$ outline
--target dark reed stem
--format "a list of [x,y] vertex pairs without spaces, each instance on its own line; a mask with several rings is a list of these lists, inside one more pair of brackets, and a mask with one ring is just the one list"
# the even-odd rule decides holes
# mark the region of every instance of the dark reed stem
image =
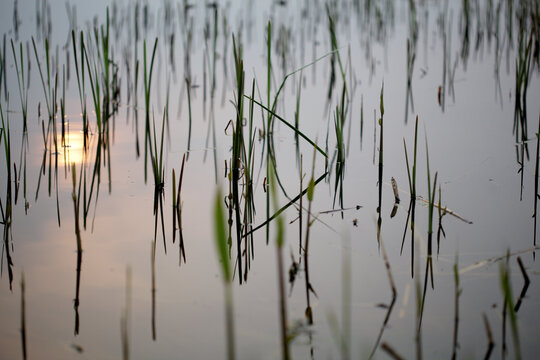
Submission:
[[21,276],[20,286],[21,288],[21,339],[22,351],[23,359],[26,360],[27,358],[27,348],[26,325],[26,311],[25,288],[25,284],[24,271]]
[[156,241],[154,240],[151,244],[151,298],[152,296],[151,305],[151,318],[152,340],[156,342],[156,293],[155,270],[155,255]]
[[483,313],[483,319],[486,331],[486,333],[488,340],[488,347],[484,356],[484,360],[488,360],[490,357],[492,353],[494,346],[495,346],[491,329],[488,319],[485,313]]
[[[267,27],[267,88],[267,119],[265,131],[265,137],[267,149],[266,156],[266,180],[269,181],[270,171],[270,158],[271,154],[270,149],[270,139],[271,135],[270,132],[272,121],[272,114],[270,110],[271,84],[272,63],[271,54],[271,45],[272,29],[271,22],[269,19]],[[270,191],[271,190],[267,189],[266,194],[266,223],[268,224],[266,227],[266,244],[269,245],[270,227],[269,225],[270,221]]]
[[[309,190],[309,185],[308,188],[304,189],[301,194],[298,195],[283,206],[273,214],[270,218],[254,228],[244,235],[245,236],[251,235],[254,232],[265,226],[277,217],[290,206],[296,203],[300,197],[301,196],[305,195],[308,190]],[[318,178],[317,179],[314,184],[316,185],[326,178],[325,177],[329,174],[326,172],[323,174]]]
[[517,259],[518,264],[524,280],[524,284],[521,292],[517,301],[513,310],[517,313],[520,308],[523,299],[524,299],[530,284],[530,280],[527,273],[520,256],[518,256]]
[[23,132],[27,132],[27,111],[28,93],[28,89],[25,82],[24,69],[24,54],[23,50],[22,43],[19,44],[19,54],[20,68],[19,66],[19,62],[17,61],[17,57],[13,40],[11,40],[11,45],[17,76],[17,80],[23,119]]
[[[503,309],[509,316],[514,347],[514,353],[515,359],[521,359],[521,352],[520,339],[518,331],[517,316],[516,312],[514,309],[514,302],[513,298],[511,285],[510,280],[510,269],[508,264],[508,260],[510,255],[507,251],[507,260],[500,263],[500,277],[501,289],[503,293],[504,299],[504,305]],[[503,357],[504,357],[505,347],[503,337]],[[503,323],[506,317],[507,316],[503,315]],[[503,324],[503,335],[504,337],[504,326]]]
[[[302,254],[302,226],[303,200],[303,196],[301,195],[299,199],[299,216],[298,214],[299,222],[299,256],[303,255]],[[303,187],[303,156],[304,155],[300,154],[300,172],[299,176],[300,188],[300,193],[302,193]]]
[[452,360],[455,360],[457,357],[457,350],[459,346],[458,341],[458,336],[459,314],[459,298],[463,290],[460,287],[460,281],[459,274],[457,257],[453,267],[455,288],[454,295],[454,325],[452,353]]
[[[175,203],[176,219],[178,223],[179,233],[179,264],[181,264],[183,258],[185,264],[186,260],[183,232],[182,219],[182,211],[181,192],[183,179],[185,160],[186,162],[186,155],[185,152],[183,156],[178,187],[178,191],[176,197],[174,201]],[[174,189],[176,182],[173,180],[173,189]],[[175,197],[174,190],[173,192],[173,198]],[[173,178],[174,180],[174,168],[173,170]],[[173,221],[175,218],[173,214]],[[173,237],[173,244],[174,242],[174,235]]]
[[395,360],[404,360],[405,358],[398,354],[394,348],[386,342],[383,342],[380,347],[381,347],[382,350],[387,353],[388,356]]
[[192,121],[191,100],[191,86],[190,79],[186,76],[185,80],[187,92],[188,108],[188,119],[189,123],[188,130],[188,135],[187,154],[187,158],[189,161],[189,157],[191,146],[190,147],[191,141],[191,137]]
[[[423,303],[425,299],[422,296],[422,292],[420,280],[420,276],[417,276],[414,282],[415,284],[415,292],[416,304],[415,308],[416,312],[415,320],[415,325],[416,329],[415,334],[415,344],[416,356],[417,360],[422,360],[423,356],[422,347],[422,321],[423,307]],[[416,273],[420,273],[419,266],[419,262],[416,265]]]
[[[314,292],[309,277],[309,239],[311,224],[311,208],[314,194],[315,184],[314,179],[315,157],[315,149],[313,152],[312,171],[310,180],[307,189],[308,209],[307,216],[305,237],[304,246],[304,262],[305,276],[306,298],[306,306],[305,315],[308,321],[308,324],[313,324],[313,317],[312,310],[310,302],[310,292]],[[300,212],[302,212],[302,207],[300,207]],[[300,198],[303,196],[302,193]]]
[[405,157],[406,163],[410,194],[410,200],[408,213],[403,236],[402,245],[402,249],[405,239],[406,233],[410,217],[411,237],[411,276],[414,277],[414,264],[415,254],[414,243],[415,221],[416,195],[416,170],[417,148],[418,120],[418,116],[416,116],[415,126],[414,147],[413,157],[412,172],[409,163],[405,139],[404,142]]
[[[77,257],[76,280],[76,291],[74,303],[75,317],[75,325],[74,334],[78,336],[80,324],[79,314],[80,294],[80,284],[82,265],[82,243],[80,231],[79,215],[80,203],[80,196],[81,186],[79,181],[79,185],[78,194],[76,191],[76,185],[77,181],[76,174],[76,166],[73,162],[71,167],[72,177],[72,186],[73,184],[72,198],[74,207],[75,229],[76,238],[77,244]],[[81,175],[82,173],[82,167],[81,169]]]
[[241,241],[242,235],[241,226],[242,228],[240,213],[240,199],[239,186],[241,158],[241,148],[244,142],[242,126],[243,122],[244,77],[245,75],[243,67],[242,50],[241,46],[237,47],[234,35],[233,36],[233,42],[237,90],[236,119],[233,134],[233,138],[232,173],[232,188],[236,227],[237,241],[237,255],[238,265],[239,283],[242,284],[243,275],[242,268],[242,262]]
[[[3,229],[3,248],[5,249],[8,272],[10,291],[12,290],[13,274],[13,263],[10,251],[11,247],[10,243],[11,233],[10,233],[12,221],[12,189],[11,182],[12,184],[11,165],[11,149],[9,117],[9,113],[6,109],[6,120],[4,120],[4,112],[1,101],[0,103],[0,115],[2,122],[2,137],[4,144],[4,150],[6,162],[6,193],[5,210],[2,211]],[[7,107],[9,110],[9,97],[8,95]]]
[[147,66],[147,62],[146,41],[144,43],[144,84],[145,106],[145,183],[147,179],[147,167],[148,147],[151,146],[150,127],[150,105],[151,85],[153,69],[156,51],[157,50],[158,38],[156,38],[154,43],[150,65],[149,70]]
[[385,266],[392,294],[392,298],[390,303],[385,317],[378,336],[369,358],[372,359],[376,351],[379,346],[381,340],[385,329],[386,329],[390,319],[397,297],[397,292],[391,269],[390,263],[385,249],[382,237],[379,237],[379,245],[382,253]]
[[440,247],[440,243],[441,233],[445,238],[446,236],[445,231],[442,225],[442,219],[446,213],[446,208],[443,208],[441,204],[441,187],[439,184],[439,194],[438,207],[437,205],[438,211],[438,215],[439,215],[438,219],[437,242],[437,256],[438,258]]
[[122,349],[122,356],[123,360],[129,360],[130,356],[129,335],[130,322],[131,314],[131,281],[132,283],[131,267],[127,265],[126,272],[126,276],[125,299],[125,307],[123,312],[121,316],[120,325],[121,329]]
[[381,88],[380,97],[380,113],[379,124],[380,128],[379,151],[378,174],[378,206],[377,211],[378,215],[377,226],[377,240],[380,246],[381,231],[382,223],[382,213],[381,209],[382,203],[382,193],[383,171],[383,134],[384,104],[383,97],[384,83]]
[[[539,117],[538,131],[536,135],[537,140],[535,167],[535,175],[534,182],[535,186],[534,205],[534,209],[533,213],[534,223],[533,244],[536,249],[537,229],[538,199],[540,198],[539,189],[539,170],[540,148],[540,114]],[[533,251],[533,261],[535,258],[535,251]]]

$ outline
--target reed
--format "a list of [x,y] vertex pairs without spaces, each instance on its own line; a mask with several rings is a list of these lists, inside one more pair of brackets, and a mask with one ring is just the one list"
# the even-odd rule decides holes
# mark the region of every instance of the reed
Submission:
[[378,171],[378,206],[377,211],[378,215],[377,226],[377,240],[380,246],[381,229],[382,225],[382,208],[381,210],[382,202],[382,195],[383,173],[383,136],[384,132],[383,128],[384,122],[384,100],[383,96],[384,92],[384,82],[381,87],[380,96],[380,112],[379,125],[380,129],[379,148]]
[[[431,182],[431,176],[429,162],[429,152],[428,148],[427,135],[426,136],[426,153],[427,173],[428,195],[427,206],[428,204],[428,241],[426,263],[422,301],[422,309],[420,315],[420,321],[419,325],[421,328],[423,313],[427,291],[428,284],[428,280],[431,279],[431,288],[434,289],[433,266],[432,246],[433,238],[432,240],[433,230],[433,211],[435,204],[435,197],[437,178],[438,172],[435,173],[433,184]],[[433,191],[431,190],[433,186]]]
[[[276,110],[279,97],[289,77],[292,76],[308,67],[313,66],[319,61],[330,55],[334,54],[336,50],[326,54],[314,60],[310,63],[299,68],[285,75],[271,103],[271,71],[272,67],[271,54],[271,23],[269,20],[267,28],[267,106],[252,98],[249,99],[266,111],[267,117],[266,127],[264,131],[267,149],[266,156],[266,179],[269,178],[270,167],[269,162],[274,160],[274,167],[276,167],[275,160],[273,140],[272,132],[273,134],[274,119],[278,119],[297,134],[313,146],[327,159],[327,154],[322,150],[311,140],[291,124],[281,117],[277,115]],[[270,193],[266,192],[266,223],[270,223]],[[269,243],[269,226],[266,229],[266,242]],[[279,176],[276,171],[276,180],[281,187]]]
[[155,342],[157,338],[156,325],[156,287],[155,264],[155,257],[156,241],[154,240],[151,244],[151,322],[152,340]]
[[[304,189],[301,193],[277,210],[273,214],[268,220],[266,220],[248,232],[245,236],[250,235],[261,228],[267,225],[276,218],[284,211],[289,207],[297,202],[301,196],[303,196],[309,191],[309,186]],[[321,175],[315,180],[314,185],[315,186],[325,179],[329,172],[326,172]]]
[[[297,131],[299,130],[300,112],[300,102],[302,86],[302,73],[301,71],[298,83],[298,88],[296,96],[296,106],[294,115],[295,123],[295,127]],[[295,132],[295,140],[296,150],[297,164],[299,164],[300,160],[300,154],[299,139],[298,132]],[[301,169],[300,172],[301,174]]]
[[25,282],[24,271],[21,275],[20,285],[21,289],[21,340],[23,360],[26,360],[28,357],[27,347],[26,324],[26,303],[25,292],[26,286]]
[[[426,153],[427,173],[428,195],[428,254],[427,252],[430,273],[431,275],[431,285],[433,289],[433,278],[432,255],[432,245],[433,223],[433,215],[436,185],[437,181],[437,177],[438,173],[436,171],[434,178],[433,185],[431,182],[430,170],[429,161],[429,154],[427,140],[427,135],[426,138]],[[426,280],[427,278],[427,272],[426,274]],[[433,191],[431,190],[433,187]]]
[[[314,220],[311,220],[311,211],[314,195],[315,188],[314,171],[315,167],[316,153],[314,149],[313,154],[312,167],[311,176],[308,184],[307,191],[308,209],[307,213],[306,228],[305,238],[303,250],[304,254],[305,285],[306,293],[306,306],[305,315],[308,321],[308,324],[313,324],[313,314],[310,301],[310,293],[316,294],[311,284],[309,274],[309,239],[311,226]],[[300,212],[302,212],[302,208],[300,205]]]
[[362,150],[363,146],[363,142],[364,124],[364,108],[363,93],[361,97],[360,117],[360,150]]
[[79,91],[79,100],[81,107],[81,113],[83,124],[83,148],[85,152],[88,147],[87,140],[89,133],[88,116],[86,108],[86,90],[84,72],[84,55],[82,52],[84,48],[84,38],[82,30],[79,39],[79,47],[81,50],[81,54],[80,59],[77,53],[77,43],[75,35],[75,30],[71,30],[71,42],[73,50],[73,61],[75,65],[75,74],[77,77],[77,88]]
[[[539,189],[538,182],[539,184],[539,170],[540,148],[540,114],[539,116],[538,132],[536,134],[536,154],[534,182],[535,193],[534,198],[534,207],[533,214],[534,224],[533,245],[536,249],[537,229],[537,219],[538,199],[540,198]],[[535,251],[533,251],[533,259],[535,259]]]
[[192,117],[191,104],[191,85],[190,80],[187,76],[185,79],[186,88],[187,92],[188,108],[188,121],[189,121],[187,145],[187,158],[189,161],[189,156],[191,148]]
[[52,98],[51,72],[50,56],[49,49],[49,41],[47,37],[45,40],[45,51],[46,69],[45,67],[46,75],[46,82],[43,72],[39,58],[35,41],[32,36],[32,42],[35,56],[39,71],[47,109],[49,120],[51,122],[54,118],[55,110],[56,108]]
[[[104,97],[103,100],[102,116],[105,126],[109,126],[109,119],[111,112],[111,90],[112,86],[111,77],[111,65],[112,65],[109,42],[110,44],[109,25],[109,9],[107,6],[106,11],[106,21],[105,28],[101,25],[99,35],[98,34],[98,29],[94,28],[95,39],[98,51],[98,57],[100,57],[102,61],[101,68],[101,78],[103,82]],[[106,133],[108,138],[109,131],[107,131]]]
[[523,277],[524,281],[523,287],[517,300],[514,307],[514,311],[517,313],[519,310],[523,300],[525,297],[530,284],[530,280],[526,270],[523,264],[522,260],[520,256],[518,256],[517,259],[518,264]]
[[[254,105],[253,101],[249,101],[248,118],[248,142],[242,148],[242,154],[244,161],[244,170],[243,174],[244,178],[244,232],[245,234],[252,229],[253,225],[252,225],[255,214],[255,205],[253,184],[253,180],[255,156],[254,145],[255,147],[255,131],[253,125],[253,119]],[[245,279],[247,282],[247,275],[250,264],[250,259],[254,259],[253,235],[247,236],[246,234],[244,237],[245,242],[244,247],[246,252],[245,263]],[[251,98],[253,98],[255,93],[255,78],[252,82]],[[250,253],[249,249],[251,249],[251,257]]]
[[[81,43],[82,53],[85,59],[88,71],[88,75],[90,82],[90,89],[91,89],[97,128],[99,138],[101,139],[103,134],[102,117],[101,96],[100,73],[98,70],[98,64],[92,61],[92,67],[89,60],[87,48],[84,41],[83,33],[81,31]],[[81,75],[84,70],[81,66]]]
[[154,181],[154,200],[153,213],[155,218],[154,241],[155,242],[157,238],[158,218],[160,218],[163,237],[164,250],[166,254],[166,238],[163,212],[164,192],[164,175],[165,175],[163,159],[164,137],[166,111],[164,111],[163,115],[159,145],[159,150],[158,147],[158,143],[156,135],[155,118],[153,121],[152,136],[149,140],[149,151]]
[[[12,189],[11,184],[12,180],[11,167],[11,146],[10,135],[9,116],[9,112],[6,110],[6,119],[4,119],[4,111],[1,101],[0,104],[0,115],[2,122],[2,138],[4,145],[4,153],[6,161],[6,191],[5,210],[0,201],[0,207],[2,215],[3,231],[3,247],[6,257],[10,290],[12,290],[13,274],[13,263],[10,251],[11,245],[10,245],[12,217],[13,206],[12,197]],[[7,105],[9,109],[9,96],[8,98]]]
[[[75,230],[77,249],[77,257],[76,280],[76,286],[74,303],[75,319],[74,335],[79,335],[80,320],[79,316],[80,294],[80,283],[82,267],[82,255],[83,253],[80,227],[79,214],[80,205],[81,181],[79,182],[78,191],[77,188],[77,183],[76,166],[73,162],[71,166],[72,180],[72,198],[74,210]],[[81,166],[81,179],[82,181],[82,170],[84,166]]]
[[[527,138],[528,131],[527,120],[527,93],[530,75],[532,58],[533,33],[532,30],[527,41],[526,37],[525,30],[519,31],[519,37],[518,58],[516,59],[515,74],[515,96],[514,115],[513,134],[515,134],[516,139],[516,143],[521,144],[522,148],[522,155],[521,162],[523,165],[524,156],[529,157]],[[523,171],[521,177],[523,178]]]
[[[34,38],[32,36],[32,42],[35,56],[39,71],[47,109],[48,115],[47,136],[49,136],[52,127],[52,143],[54,146],[54,151],[49,151],[48,194],[51,195],[52,175],[52,156],[54,152],[55,167],[55,180],[56,200],[57,218],[58,224],[60,227],[60,212],[58,194],[58,179],[57,175],[58,153],[58,148],[56,118],[57,111],[58,75],[58,71],[51,73],[51,63],[48,38],[45,38],[45,44],[46,76],[47,80],[45,85],[45,79],[37,51],[37,49]],[[45,147],[42,168],[45,171],[47,147],[47,142],[44,135],[44,139]],[[38,188],[36,192],[36,201],[39,188],[39,186],[41,175],[38,181]],[[54,76],[54,86],[51,82]]]
[[439,255],[440,245],[441,233],[446,238],[446,234],[444,229],[442,225],[442,218],[447,214],[446,209],[446,207],[443,208],[441,204],[441,187],[439,184],[439,196],[437,210],[438,208],[438,216],[439,222],[438,220],[437,239],[437,256]]
[[72,45],[76,74],[79,97],[80,104],[81,108],[81,113],[83,124],[83,150],[86,152],[88,148],[88,142],[89,128],[87,111],[86,100],[85,71],[84,66],[84,56],[82,52],[84,48],[84,42],[83,31],[80,32],[79,43],[79,48],[81,49],[81,53],[80,58],[77,54],[76,35],[73,29],[71,35]]
[[4,90],[4,95],[7,101],[7,90],[6,69],[6,55],[5,46],[6,38],[6,34],[4,34],[2,43],[4,47],[0,47],[0,98],[2,94],[2,90]]
[[11,45],[16,71],[18,87],[21,106],[21,110],[23,118],[23,132],[27,132],[27,115],[28,93],[28,89],[26,85],[25,79],[24,66],[24,55],[22,43],[19,43],[19,60],[18,62],[15,47],[13,40],[11,40]]
[[331,12],[328,2],[325,6],[328,22],[328,26],[332,48],[333,53],[336,55],[338,62],[340,71],[345,89],[346,87],[346,76],[343,64],[340,56],[339,49],[336,32],[334,18],[333,14]]
[[391,345],[386,342],[383,342],[381,345],[381,349],[386,352],[388,356],[395,360],[402,360],[406,359],[402,357]]
[[[271,105],[270,98],[271,100],[271,82],[272,66],[271,51],[272,27],[270,19],[267,26],[267,36],[266,38],[267,42],[266,44],[267,50],[267,120],[265,130],[267,151],[266,154],[266,178],[268,181],[270,174],[270,158],[271,154],[270,149],[270,143],[271,137],[270,130],[272,126],[272,122],[273,116],[270,109]],[[270,191],[266,191],[266,222],[269,223],[270,213]],[[268,245],[269,242],[270,228],[268,224],[266,227],[266,244]],[[252,101],[256,102],[254,99]]]
[[[422,337],[422,322],[423,312],[424,306],[423,306],[425,299],[422,295],[422,291],[420,282],[420,278],[421,277],[417,276],[414,282],[416,303],[415,304],[415,328],[416,328],[414,340],[415,340],[415,344],[416,356],[417,360],[423,360]],[[417,268],[415,272],[420,273],[418,262],[416,266]]]
[[[517,317],[516,311],[514,309],[514,302],[512,292],[511,282],[510,277],[510,269],[506,261],[501,261],[499,269],[500,283],[501,289],[504,299],[504,303],[503,310],[509,315],[512,335],[514,347],[514,353],[515,359],[521,359],[521,353],[520,338],[518,330]],[[503,358],[504,356],[505,347],[503,344]],[[507,318],[503,315],[503,321]],[[510,254],[507,253],[507,260]]]
[[[374,346],[370,354],[369,358],[372,359],[376,351],[379,346],[381,340],[385,329],[386,329],[390,319],[397,297],[397,292],[391,269],[390,263],[385,248],[382,237],[380,235],[379,239],[379,245],[382,253],[386,271],[392,295],[392,297],[389,306],[384,305],[388,309]],[[377,225],[378,231],[380,231],[378,223]]]
[[120,323],[122,347],[122,356],[123,360],[129,360],[130,356],[129,333],[130,329],[131,315],[132,284],[132,274],[131,267],[128,265],[126,268],[126,274],[125,297],[125,307],[123,312],[121,316]]
[[247,96],[248,95],[243,95],[247,98],[252,101],[263,109],[270,113],[271,113],[272,117],[278,120],[283,124],[292,130],[296,133],[307,142],[315,148],[317,152],[318,152],[326,158],[328,157],[327,153],[323,150],[317,145],[316,145],[314,141],[308,137],[302,132],[296,129],[294,125],[291,124],[272,110],[267,107],[258,101]]
[[[283,247],[285,240],[284,222],[282,216],[277,216],[276,223],[276,247],[278,286],[279,309],[280,329],[282,353],[282,358],[286,360],[290,359],[289,345],[287,327],[287,305],[285,289],[283,254]],[[272,171],[270,174],[270,186],[274,189],[276,181],[274,176],[276,169],[272,167]],[[272,201],[274,209],[278,210],[278,203],[277,194],[274,190],[272,193]]]
[[488,341],[488,347],[484,356],[484,360],[488,360],[490,357],[494,348],[495,344],[493,340],[493,337],[490,325],[487,317],[485,313],[483,313],[483,319],[487,337]]
[[77,253],[82,252],[82,245],[80,229],[79,215],[80,203],[80,192],[81,187],[79,181],[79,189],[77,193],[77,182],[76,167],[75,163],[72,163],[71,168],[73,189],[72,190],[72,199],[74,207],[75,229],[76,238],[77,242]]
[[243,67],[242,50],[241,45],[237,45],[233,34],[233,43],[236,79],[236,115],[233,130],[233,141],[231,166],[232,174],[232,187],[233,203],[235,211],[235,215],[237,246],[238,272],[240,285],[242,283],[242,255],[241,246],[242,228],[240,210],[240,191],[239,186],[242,149],[244,142],[242,126],[243,128],[244,98],[244,79],[245,75]]
[[[411,40],[407,38],[407,66],[406,64],[407,72],[406,94],[405,115],[405,125],[408,121],[409,105],[414,113],[414,104],[412,86],[412,79],[414,68],[415,61],[416,57],[416,39],[413,39],[413,43],[411,45]],[[415,3],[412,0],[411,3]]]
[[415,219],[416,197],[416,170],[417,148],[418,122],[418,116],[416,116],[415,126],[414,145],[414,154],[413,156],[412,171],[409,165],[409,161],[405,139],[403,139],[405,157],[406,163],[410,197],[409,207],[404,231],[403,236],[400,254],[402,253],[406,235],[408,225],[410,219],[411,235],[411,276],[414,277],[414,264],[415,252],[414,247]]
[[143,47],[144,59],[144,88],[145,110],[145,164],[144,168],[145,170],[144,174],[146,183],[147,177],[147,165],[149,146],[151,152],[150,117],[150,106],[151,84],[155,57],[158,41],[157,36],[154,43],[149,69],[147,63],[147,52],[146,41],[145,39]]
[[344,84],[341,99],[341,104],[337,106],[334,116],[334,126],[336,137],[336,151],[337,155],[336,162],[334,196],[333,202],[335,207],[336,196],[339,196],[339,202],[340,208],[344,209],[343,198],[343,185],[345,174],[345,165],[346,155],[344,141],[344,129],[346,117],[345,101],[346,91],[346,87]]
[[227,228],[222,203],[223,196],[218,186],[214,202],[214,236],[218,259],[223,279],[225,303],[225,322],[227,341],[227,359],[230,360],[235,359],[235,344],[234,321],[233,303],[232,280],[232,273],[230,269],[227,240]]
[[416,116],[415,126],[414,145],[414,154],[412,168],[412,172],[409,166],[409,161],[407,153],[407,148],[406,143],[404,138],[403,140],[404,144],[405,158],[406,162],[408,179],[409,183],[409,188],[411,200],[416,200],[416,169],[417,149],[417,145],[418,123],[418,116]]
[[453,267],[454,277],[454,285],[455,283],[454,292],[454,326],[452,352],[452,360],[455,360],[457,357],[457,349],[459,348],[458,339],[459,314],[459,298],[462,294],[462,290],[460,287],[460,280],[458,266],[458,259],[456,255],[456,259]]
[[182,206],[181,195],[182,183],[184,171],[184,167],[186,158],[186,154],[183,154],[182,162],[178,184],[178,190],[176,190],[176,176],[174,168],[172,174],[172,184],[173,193],[172,197],[173,205],[173,244],[175,243],[176,233],[176,225],[178,222],[179,238],[179,266],[182,262],[182,258],[186,262],[184,242],[183,234],[182,217]]

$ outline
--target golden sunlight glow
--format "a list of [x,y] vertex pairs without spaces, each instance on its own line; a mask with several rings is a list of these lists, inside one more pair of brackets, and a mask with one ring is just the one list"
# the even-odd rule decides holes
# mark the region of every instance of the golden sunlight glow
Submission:
[[82,163],[83,159],[84,151],[83,149],[84,145],[84,138],[82,130],[76,130],[72,129],[67,133],[65,135],[65,142],[63,145],[63,155],[58,157],[63,164],[70,164],[74,163],[78,164]]

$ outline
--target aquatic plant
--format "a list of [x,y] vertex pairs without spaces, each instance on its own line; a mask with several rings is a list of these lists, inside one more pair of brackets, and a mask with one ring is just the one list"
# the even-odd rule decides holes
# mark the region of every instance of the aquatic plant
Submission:
[[27,132],[27,116],[28,94],[28,89],[27,85],[25,81],[24,64],[24,54],[23,50],[22,43],[19,43],[19,61],[17,60],[17,56],[13,40],[11,40],[11,46],[16,70],[18,87],[21,106],[22,115],[23,119],[23,132]]
[[223,279],[224,288],[226,325],[227,347],[227,358],[231,360],[235,358],[235,346],[234,323],[233,303],[232,280],[232,273],[230,268],[227,241],[225,217],[222,204],[223,198],[219,186],[215,196],[213,211],[214,225],[214,236],[218,259]]

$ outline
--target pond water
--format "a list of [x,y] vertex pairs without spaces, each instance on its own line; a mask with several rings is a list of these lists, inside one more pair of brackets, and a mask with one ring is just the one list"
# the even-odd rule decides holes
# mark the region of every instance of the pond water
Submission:
[[[285,321],[290,358],[438,358],[449,357],[534,358],[540,351],[535,329],[540,321],[540,296],[535,217],[538,194],[539,40],[540,18],[538,1],[304,1],[174,2],[116,1],[69,1],[3,2],[0,26],[2,35],[0,100],[2,117],[0,177],[3,239],[0,291],[0,358],[26,357],[63,359],[226,358],[232,332],[236,359],[284,359],[282,336]],[[216,195],[222,203],[232,280],[228,283],[216,250]],[[411,198],[408,169],[413,167],[416,117],[417,125],[416,196]],[[243,65],[243,105],[240,110],[237,70]],[[278,247],[279,222],[283,223],[284,242]],[[174,194],[181,176],[180,208]],[[265,221],[283,207],[284,211],[264,227]],[[231,303],[233,324],[226,319]],[[401,202],[395,202],[394,182]]]

